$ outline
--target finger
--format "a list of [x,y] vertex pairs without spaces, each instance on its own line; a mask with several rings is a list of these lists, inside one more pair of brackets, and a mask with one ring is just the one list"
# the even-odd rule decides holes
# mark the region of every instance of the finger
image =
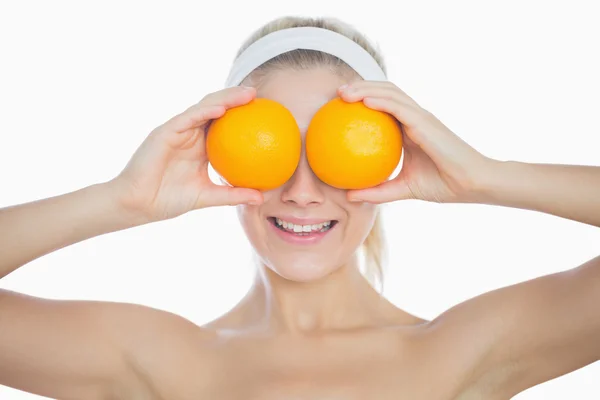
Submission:
[[419,121],[423,119],[423,115],[420,110],[410,105],[392,99],[376,97],[367,97],[363,99],[363,103],[368,107],[372,109],[385,112],[391,114],[404,125],[409,127],[413,127],[418,124]]
[[226,108],[221,105],[214,105],[210,106],[205,106],[193,107],[178,115],[162,126],[164,131],[169,132],[181,133],[197,127],[201,127],[209,121],[220,117],[225,114]]
[[471,147],[467,145],[463,141],[440,122],[439,122],[435,116],[424,110],[417,110],[399,103],[392,100],[379,98],[366,98],[362,101],[367,107],[389,113],[398,119],[402,124],[411,129],[405,129],[406,138],[410,138],[418,147],[422,149],[436,162],[446,159],[461,159],[457,157],[465,157],[469,155],[471,151]]
[[391,82],[365,81],[358,81],[339,89],[339,95],[345,100],[351,102],[359,101],[366,97],[376,97],[392,99],[402,103],[416,107],[420,107],[414,99],[413,99]]
[[377,186],[371,188],[354,190],[347,190],[347,199],[352,202],[366,202],[376,204],[380,204],[390,202],[397,200],[413,199],[414,197],[409,187],[403,179],[399,177],[397,178],[383,183]]
[[201,208],[218,206],[247,204],[252,205],[260,205],[263,201],[263,197],[261,192],[257,190],[246,188],[242,188],[226,186],[213,185],[205,190],[198,200],[197,208]]
[[[416,112],[412,108],[403,106],[391,100],[384,99],[366,98],[363,102],[369,107],[390,113],[409,129],[404,129],[405,139],[410,139],[403,142],[403,147],[406,151],[405,155],[409,155],[415,144],[437,167],[442,169],[453,168],[455,173],[466,174],[466,165],[478,165],[486,158],[444,125],[432,114],[426,111]],[[418,199],[420,194],[416,193]]]
[[188,109],[172,118],[163,125],[163,129],[180,133],[201,126],[210,120],[220,117],[225,113],[227,109],[246,104],[252,100],[255,96],[256,92],[254,88],[234,87],[210,94],[198,103],[188,108]]
[[400,124],[400,125],[402,132],[402,145],[405,151],[409,151],[412,149],[420,148],[419,147],[409,136],[406,132],[404,125]]
[[210,93],[203,98],[197,105],[222,105],[228,108],[235,107],[247,103],[256,96],[256,89],[248,86],[236,86],[227,88],[214,92]]

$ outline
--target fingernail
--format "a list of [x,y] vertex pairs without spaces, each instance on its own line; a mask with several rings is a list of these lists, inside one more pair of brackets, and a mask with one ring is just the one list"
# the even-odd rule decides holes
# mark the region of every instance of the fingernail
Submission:
[[250,91],[248,90],[253,90],[254,88],[250,86],[242,86],[240,87],[244,90]]
[[343,91],[347,89],[349,85],[347,84],[343,84],[345,85],[340,86],[338,90]]
[[352,202],[360,202],[363,201],[357,198],[350,198],[349,201]]

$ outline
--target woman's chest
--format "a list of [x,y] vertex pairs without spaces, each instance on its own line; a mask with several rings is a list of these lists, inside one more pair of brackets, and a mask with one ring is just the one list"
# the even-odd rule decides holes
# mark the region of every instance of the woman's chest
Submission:
[[[346,365],[335,368],[316,365],[308,367],[292,366],[273,370],[262,365],[250,364],[243,368],[235,368],[237,376],[226,383],[214,386],[223,398],[254,400],[279,400],[284,399],[295,400],[305,399],[318,400],[401,399],[428,398],[422,395],[427,391],[427,385],[422,385],[419,390],[414,383],[414,380],[423,380],[415,374],[402,374],[392,370],[393,365],[385,365],[370,361],[366,361],[359,365]],[[409,375],[414,377],[413,382],[409,379]]]
[[453,373],[445,369],[444,361],[417,344],[408,342],[403,343],[381,336],[377,342],[372,340],[309,344],[292,343],[269,346],[233,347],[223,353],[210,385],[210,393],[217,393],[220,399],[268,400],[295,399],[327,400],[402,399],[452,399],[448,395],[452,395],[458,374],[448,380]]
[[173,400],[193,400],[217,398],[221,400],[277,400],[286,399],[335,400],[394,399],[453,400],[458,398],[462,372],[453,368],[447,352],[443,358],[429,350],[425,344],[411,341],[399,341],[393,336],[387,339],[386,335],[368,340],[304,341],[239,341],[216,347],[208,354],[194,358],[187,357],[188,362],[170,366],[162,365],[160,370],[167,372],[153,379],[158,398]]

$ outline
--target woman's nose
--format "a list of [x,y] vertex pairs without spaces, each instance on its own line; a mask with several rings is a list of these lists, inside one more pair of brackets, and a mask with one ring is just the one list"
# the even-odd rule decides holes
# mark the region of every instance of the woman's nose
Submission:
[[303,155],[300,160],[299,164],[294,174],[289,181],[284,184],[281,196],[283,202],[288,203],[292,203],[301,207],[305,207],[322,204],[324,200],[324,194],[322,190],[322,183],[316,176],[311,169],[305,156]]

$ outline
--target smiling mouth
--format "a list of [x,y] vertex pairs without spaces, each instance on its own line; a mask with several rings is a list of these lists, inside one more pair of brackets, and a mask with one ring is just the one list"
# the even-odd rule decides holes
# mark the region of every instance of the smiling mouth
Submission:
[[268,217],[269,222],[282,231],[300,236],[309,236],[316,233],[324,233],[328,231],[334,227],[338,222],[337,220],[329,220],[319,224],[303,225],[294,224],[274,217]]

